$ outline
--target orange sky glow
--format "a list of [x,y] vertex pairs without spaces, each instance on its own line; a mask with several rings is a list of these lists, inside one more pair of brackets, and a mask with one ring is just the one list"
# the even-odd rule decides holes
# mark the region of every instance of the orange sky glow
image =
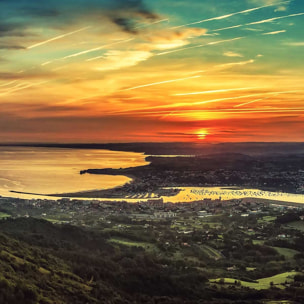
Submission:
[[301,0],[280,1],[256,0],[219,0],[216,6],[207,0],[175,1],[127,1],[113,0],[110,5],[108,1],[80,1],[77,5],[70,0],[63,3],[53,0],[45,7],[32,1],[26,3],[14,0],[0,2],[0,10],[3,15],[0,22],[0,142],[88,142],[193,141],[222,142],[253,141],[302,141],[304,137],[304,75],[303,46],[304,6]]

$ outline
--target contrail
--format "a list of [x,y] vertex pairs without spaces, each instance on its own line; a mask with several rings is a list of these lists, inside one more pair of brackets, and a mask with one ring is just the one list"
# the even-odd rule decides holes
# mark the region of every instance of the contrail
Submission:
[[87,27],[82,28],[78,30],[61,35],[55,37],[39,43],[35,44],[31,46],[27,47],[27,49],[31,49],[48,43],[51,42],[58,40],[63,38],[77,33],[88,29],[92,27],[91,26],[87,26]]
[[206,101],[199,102],[193,103],[191,104],[193,105],[197,105],[211,103],[221,101],[229,100],[233,100],[245,98],[248,98],[263,95],[261,94],[268,95],[276,95],[290,93],[297,92],[299,91],[284,91],[282,92],[278,92],[260,93],[247,95],[235,97],[231,97],[227,98],[217,99]]
[[165,19],[159,20],[151,23],[145,24],[140,25],[136,27],[133,28],[136,29],[152,26],[150,25],[152,25],[164,22],[169,22],[169,19],[167,18]]
[[304,13],[298,13],[296,14],[292,14],[284,16],[271,18],[270,19],[266,19],[254,22],[248,23],[245,25],[251,25],[267,23],[277,20],[293,17],[304,15]]
[[243,103],[239,104],[234,106],[234,108],[242,107],[242,106],[254,103],[260,101],[268,99],[272,97],[278,96],[278,95],[291,93],[300,92],[300,90],[295,90],[291,91],[275,92],[266,93],[266,94],[270,94],[270,96],[258,99]]
[[[276,113],[297,112],[304,112],[304,108],[275,108],[271,109],[260,109],[262,110],[256,109],[236,110],[231,110],[227,109],[221,110],[208,110],[208,112],[203,112],[206,113],[210,112],[213,113],[213,112],[220,113],[243,114],[256,113]],[[192,114],[193,113],[198,113],[198,111],[196,110],[186,110],[184,111],[178,110],[160,117],[163,118],[173,115],[171,116],[184,116],[188,113]],[[156,112],[154,116],[159,116]],[[144,115],[146,113],[144,113],[140,115]]]
[[1,84],[0,87],[3,87],[8,86],[17,82],[17,80],[16,80],[3,84]]
[[216,29],[214,30],[210,30],[213,32],[221,31],[229,29],[238,28],[244,26],[243,24],[238,24],[240,25],[231,26],[223,28]]
[[232,13],[225,15],[220,16],[207,19],[205,19],[198,21],[182,25],[174,27],[170,28],[172,29],[175,29],[187,26],[192,25],[198,24],[211,21],[218,20],[226,19],[236,15],[241,14],[247,13],[262,9],[268,7],[289,3],[290,2],[285,1],[283,2],[273,3],[271,4],[258,7],[245,10],[237,12]]
[[158,56],[172,53],[177,52],[183,51],[195,48],[203,47],[211,45],[214,45],[222,43],[229,42],[242,39],[246,37],[238,37],[236,38],[230,39],[217,41],[213,42],[210,42],[206,44],[196,45],[197,46],[188,47],[180,49],[169,51],[163,52],[156,54]]
[[54,62],[71,58],[76,57],[100,50],[108,47],[114,45],[121,43],[127,42],[135,39],[133,38],[129,39],[123,40],[120,41],[105,45],[95,48],[94,48],[87,50],[75,53],[72,54],[64,57],[60,58],[45,62],[40,65],[44,66],[50,64]]
[[209,103],[213,103],[221,101],[239,99],[253,97],[261,95],[265,93],[258,93],[254,94],[246,95],[235,97],[231,97],[214,99],[203,101],[187,103],[185,102],[172,104],[168,105],[164,105],[149,107],[133,109],[134,110],[127,110],[117,111],[114,113],[123,113],[137,111],[149,110],[156,109],[164,109],[180,107],[185,107],[200,105]]
[[248,64],[253,63],[256,61],[252,59],[251,59],[247,61],[236,62],[232,63],[228,63],[219,65],[216,65],[215,68],[220,68],[233,66],[240,65],[244,65]]
[[29,88],[43,84],[47,82],[50,82],[48,81],[44,81],[42,82],[31,84],[24,85],[24,86],[9,90],[5,92],[0,94],[0,96],[9,95],[7,94],[13,93],[17,91],[18,91]]
[[128,39],[120,41],[105,45],[95,48],[94,48],[87,50],[79,52],[66,56],[61,59],[65,60],[63,59],[68,59],[74,57],[80,56],[86,54],[100,50],[108,47],[111,46],[121,43],[128,42],[134,40],[134,38],[130,38],[132,39]]
[[238,91],[254,89],[259,89],[256,87],[248,87],[246,88],[242,88],[228,89],[214,90],[198,92],[184,93],[170,95],[173,96],[180,96],[197,95],[205,94],[220,93],[225,92]]
[[41,66],[44,66],[49,64],[53,62],[54,61],[48,61],[43,63],[42,62]]
[[[289,111],[290,112],[300,112],[304,111],[304,108],[299,107],[297,108],[279,108],[265,109],[261,109],[261,110],[253,108],[245,109],[238,109],[240,110],[234,109],[208,109],[206,113],[204,110],[204,114],[209,112],[214,113],[214,112],[219,113],[232,113],[236,114],[243,113],[272,113],[279,112],[277,113]],[[192,110],[188,109],[186,110],[176,110],[172,111],[168,110],[166,111],[162,111],[136,112],[136,114],[147,115],[151,116],[152,114],[157,117],[158,116],[162,115],[160,118],[162,119],[169,116],[179,116],[184,115],[188,113],[198,113],[198,110]]]
[[185,103],[187,102],[178,103],[167,105],[154,106],[152,107],[139,108],[131,110],[125,110],[113,112],[114,113],[120,113],[120,114],[147,110],[166,109],[181,107],[189,107],[201,105],[206,104],[219,102],[231,100],[246,99],[244,98],[257,97],[263,95],[272,95],[288,93],[295,92],[299,92],[297,91],[286,91],[282,92],[271,92],[267,93],[263,92],[259,93],[245,95],[233,97],[220,98],[202,101],[197,102]]
[[176,79],[159,82],[156,82],[148,84],[137,86],[129,88],[128,88],[120,91],[128,91],[137,89],[145,87],[153,86],[162,84],[175,82],[191,79],[198,78],[202,76],[196,75],[198,76],[193,76],[189,77]]
[[269,32],[261,34],[262,35],[274,35],[282,33],[285,33],[287,31],[285,30],[279,30],[281,31],[277,31]]
[[304,108],[276,108],[274,109],[263,110],[253,109],[249,109],[238,111],[225,111],[227,112],[236,114],[239,113],[277,113],[294,112],[304,112]]
[[12,89],[19,88],[25,86],[26,86],[29,84],[26,82],[22,83],[18,83],[14,85],[9,87],[10,88],[4,88],[0,90],[6,90],[5,92],[11,91]]
[[96,56],[98,57],[94,57],[86,60],[86,61],[90,62],[88,61],[93,61],[98,59],[105,58],[105,56]]
[[255,99],[255,100],[240,104],[233,106],[235,108],[241,107],[245,105],[257,102],[263,100],[270,98],[271,97],[267,97],[265,98]]

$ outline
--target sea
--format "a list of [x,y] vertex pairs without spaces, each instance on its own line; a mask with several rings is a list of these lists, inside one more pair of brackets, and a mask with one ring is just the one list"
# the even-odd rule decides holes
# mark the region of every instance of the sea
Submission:
[[73,149],[51,148],[13,147],[0,147],[0,196],[11,197],[27,198],[31,197],[36,198],[32,195],[24,195],[16,192],[45,195],[52,194],[57,194],[114,188],[131,181],[131,179],[125,176],[96,175],[86,174],[80,174],[81,170],[91,169],[114,168],[116,169],[121,168],[134,167],[149,164],[145,159],[145,155],[141,153],[124,152],[105,150]]

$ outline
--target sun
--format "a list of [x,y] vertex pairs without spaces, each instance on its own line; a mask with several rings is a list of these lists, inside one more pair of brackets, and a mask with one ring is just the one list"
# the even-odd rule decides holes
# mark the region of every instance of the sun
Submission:
[[197,131],[196,134],[199,140],[204,140],[209,133],[208,130],[204,129],[201,129]]

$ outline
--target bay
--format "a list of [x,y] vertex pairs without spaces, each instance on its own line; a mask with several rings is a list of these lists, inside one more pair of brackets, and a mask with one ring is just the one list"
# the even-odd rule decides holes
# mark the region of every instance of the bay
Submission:
[[105,150],[72,149],[50,148],[13,147],[0,147],[0,196],[21,197],[21,194],[10,192],[14,191],[41,194],[53,194],[86,191],[98,189],[107,189],[122,185],[130,181],[130,178],[123,176],[96,175],[86,174],[80,175],[79,171],[94,168],[123,168],[139,166],[148,164],[145,160],[145,155],[141,153],[125,152]]

